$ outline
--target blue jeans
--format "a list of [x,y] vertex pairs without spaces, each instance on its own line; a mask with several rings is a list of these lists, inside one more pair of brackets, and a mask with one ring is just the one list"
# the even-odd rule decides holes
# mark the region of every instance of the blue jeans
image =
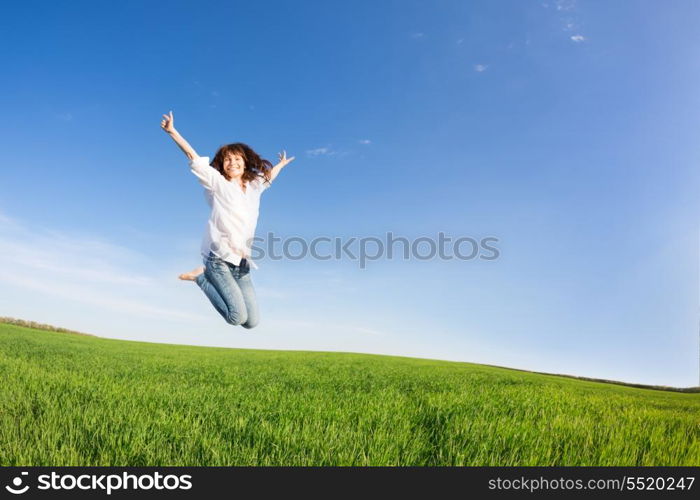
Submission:
[[214,307],[230,325],[240,325],[246,328],[253,328],[258,324],[259,316],[255,292],[250,275],[250,266],[246,259],[242,259],[238,266],[225,261],[212,253],[204,258],[205,272],[197,277],[196,282],[208,298]]

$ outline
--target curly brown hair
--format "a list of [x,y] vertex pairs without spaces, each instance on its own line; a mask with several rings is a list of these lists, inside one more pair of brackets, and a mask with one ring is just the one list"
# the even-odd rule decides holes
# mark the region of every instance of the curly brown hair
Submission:
[[254,150],[244,143],[232,143],[220,147],[216,153],[210,165],[226,177],[223,166],[225,157],[230,153],[238,154],[244,159],[245,167],[242,177],[243,181],[247,183],[260,177],[263,182],[270,182],[272,163],[260,157]]

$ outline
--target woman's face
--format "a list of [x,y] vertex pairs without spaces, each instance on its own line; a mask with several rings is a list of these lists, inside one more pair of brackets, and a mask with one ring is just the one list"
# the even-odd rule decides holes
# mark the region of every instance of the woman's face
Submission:
[[236,180],[240,179],[243,174],[245,167],[245,162],[243,158],[240,154],[236,153],[228,153],[224,158],[223,168],[224,172],[228,178],[232,180]]

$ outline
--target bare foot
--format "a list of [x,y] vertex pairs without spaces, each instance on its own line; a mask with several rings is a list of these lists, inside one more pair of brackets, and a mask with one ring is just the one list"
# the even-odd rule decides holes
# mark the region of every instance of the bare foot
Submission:
[[195,269],[189,272],[185,273],[179,275],[179,279],[182,280],[195,281],[197,277],[203,273],[205,269],[206,268],[202,266]]

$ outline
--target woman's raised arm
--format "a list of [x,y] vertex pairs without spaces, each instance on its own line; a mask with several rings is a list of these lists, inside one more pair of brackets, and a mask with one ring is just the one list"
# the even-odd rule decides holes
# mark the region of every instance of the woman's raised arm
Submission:
[[172,111],[170,111],[169,115],[163,115],[163,119],[161,122],[161,127],[175,142],[188,158],[190,160],[198,157],[199,156],[186,140],[178,133],[174,126],[174,119]]
[[289,163],[295,159],[295,157],[287,158],[286,155],[286,151],[282,151],[284,152],[278,154],[279,162],[272,168],[271,172],[270,183],[274,180],[282,169]]

